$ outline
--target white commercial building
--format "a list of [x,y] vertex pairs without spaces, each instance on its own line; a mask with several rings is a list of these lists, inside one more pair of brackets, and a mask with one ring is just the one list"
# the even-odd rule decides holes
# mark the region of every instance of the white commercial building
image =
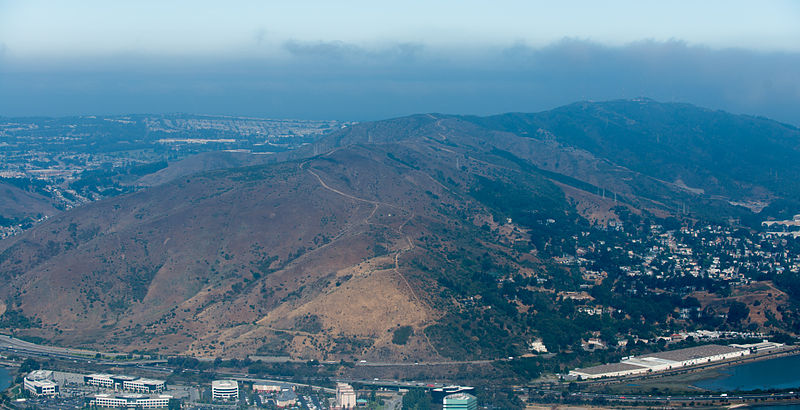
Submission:
[[356,394],[352,386],[348,384],[342,383],[337,383],[336,394],[336,403],[338,408],[344,409],[348,409],[355,408],[357,404],[356,399]]
[[229,401],[230,400],[238,400],[239,393],[238,388],[238,382],[234,380],[216,380],[212,382],[212,399],[215,400]]
[[84,380],[85,384],[98,387],[102,387],[112,389],[114,388],[114,381],[111,374],[92,374],[84,376]]
[[254,392],[261,393],[281,392],[283,390],[289,389],[294,390],[293,386],[288,384],[284,384],[275,382],[254,382],[252,387]]
[[59,385],[53,381],[53,372],[46,370],[36,370],[29,373],[23,380],[23,388],[35,396],[56,396],[59,392]]
[[165,390],[165,381],[161,380],[147,379],[143,378],[139,378],[134,380],[127,380],[123,382],[123,390],[131,391],[139,393],[148,393],[161,392]]
[[586,379],[634,375],[649,372],[656,372],[734,358],[751,354],[750,350],[731,346],[715,345],[705,345],[690,348],[654,353],[638,357],[630,357],[621,362],[573,370],[568,373],[572,376]]
[[96,394],[89,397],[87,400],[89,406],[120,408],[164,408],[168,407],[170,401],[173,397],[169,395],[147,396],[136,394],[113,395],[107,394]]
[[117,390],[122,390],[140,393],[152,393],[161,392],[166,390],[165,381],[141,378],[134,376],[106,374],[91,374],[84,376],[84,383],[93,386]]

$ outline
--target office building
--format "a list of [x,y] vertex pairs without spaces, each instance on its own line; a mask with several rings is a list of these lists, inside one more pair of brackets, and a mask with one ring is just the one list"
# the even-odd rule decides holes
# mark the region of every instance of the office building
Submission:
[[216,380],[212,382],[212,399],[216,401],[234,401],[238,400],[239,393],[238,386],[238,382],[234,380]]
[[53,372],[46,370],[36,370],[29,373],[23,380],[23,388],[31,394],[38,397],[41,396],[55,396],[59,394],[59,385],[53,381]]
[[337,383],[336,394],[336,404],[338,408],[343,409],[351,409],[356,407],[356,394],[352,386],[348,384],[342,383]]
[[443,402],[443,410],[477,410],[477,398],[471,394],[465,393],[456,393],[444,397]]

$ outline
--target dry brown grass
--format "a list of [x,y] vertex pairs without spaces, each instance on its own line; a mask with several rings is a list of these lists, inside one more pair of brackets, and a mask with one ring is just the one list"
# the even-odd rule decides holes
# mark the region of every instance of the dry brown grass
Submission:
[[[760,326],[764,326],[767,320],[767,316],[766,312],[770,312],[777,320],[781,320],[782,316],[778,311],[777,307],[782,304],[786,303],[788,296],[782,291],[776,288],[772,282],[768,281],[754,282],[748,285],[735,288],[729,297],[723,297],[703,291],[693,293],[692,296],[696,297],[701,304],[703,309],[710,307],[718,312],[726,312],[731,301],[738,301],[746,304],[750,310],[750,314],[746,321],[751,323],[755,323]],[[757,307],[755,302],[759,302]]]

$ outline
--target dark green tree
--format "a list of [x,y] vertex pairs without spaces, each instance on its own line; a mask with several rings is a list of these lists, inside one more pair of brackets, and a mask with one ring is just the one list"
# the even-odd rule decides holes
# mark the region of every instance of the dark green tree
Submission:
[[732,324],[738,324],[744,319],[748,317],[750,312],[749,308],[743,302],[733,301],[730,305],[727,318],[727,321]]
[[402,410],[428,410],[432,408],[431,403],[431,399],[425,391],[421,389],[412,389],[403,396],[402,405]]

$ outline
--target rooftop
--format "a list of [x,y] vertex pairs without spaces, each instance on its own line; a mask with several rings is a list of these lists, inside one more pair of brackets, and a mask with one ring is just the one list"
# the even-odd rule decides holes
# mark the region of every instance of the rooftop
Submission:
[[465,401],[477,399],[473,395],[466,393],[455,393],[450,395],[449,395],[444,398],[445,401]]
[[131,381],[136,380],[139,378],[137,377],[125,375],[114,375],[110,377],[116,381]]
[[290,390],[282,390],[278,396],[278,400],[281,401],[285,401],[296,400],[297,396],[294,391]]
[[26,377],[28,380],[44,380],[51,379],[53,374],[53,372],[49,370],[34,370],[29,373]]
[[236,381],[232,380],[215,380],[213,381],[212,382],[212,388],[238,388],[238,384]]
[[165,383],[163,380],[150,379],[146,379],[142,378],[135,380],[139,383],[141,383],[147,385],[159,385]]
[[113,398],[120,399],[128,401],[140,400],[145,399],[153,399],[157,398],[164,399],[170,399],[174,396],[164,394],[151,396],[139,394],[130,393],[126,394],[116,394],[98,393],[91,395],[91,397],[100,398],[104,398],[108,399]]
[[668,366],[676,363],[676,361],[656,357],[648,356],[642,357],[634,357],[624,361],[622,363],[651,368],[652,367],[656,367],[666,365]]
[[679,362],[683,361],[708,357],[724,354],[739,352],[744,351],[742,349],[729,346],[717,345],[712,344],[677,350],[654,353],[642,356],[641,358],[647,358],[649,357]]

